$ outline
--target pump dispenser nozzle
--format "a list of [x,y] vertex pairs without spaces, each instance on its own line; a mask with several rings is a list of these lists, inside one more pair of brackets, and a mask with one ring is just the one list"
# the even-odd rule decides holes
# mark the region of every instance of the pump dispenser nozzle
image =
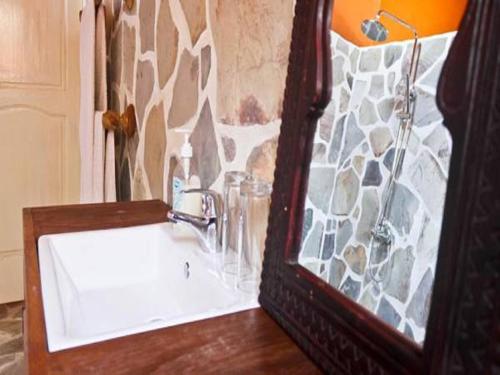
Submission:
[[184,142],[181,148],[180,153],[184,174],[185,181],[188,181],[190,176],[190,165],[191,159],[193,155],[193,151],[192,146],[189,140],[191,134],[191,130],[187,129],[176,129],[175,132],[180,133],[184,135]]

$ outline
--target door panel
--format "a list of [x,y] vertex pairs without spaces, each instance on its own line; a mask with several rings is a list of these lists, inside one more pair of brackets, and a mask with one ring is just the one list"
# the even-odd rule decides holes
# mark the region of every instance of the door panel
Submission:
[[1,0],[0,5],[0,45],[2,49],[0,56],[0,81],[4,82],[48,85],[61,87],[64,69],[63,43],[65,20],[63,3],[59,0],[45,0],[41,1],[25,0]]
[[78,63],[79,33],[78,13],[81,5],[80,0],[0,0],[0,45],[2,49],[0,56],[0,158],[3,162],[0,166],[0,303],[22,300],[22,207],[74,203],[79,201],[79,150],[78,141],[79,67]]

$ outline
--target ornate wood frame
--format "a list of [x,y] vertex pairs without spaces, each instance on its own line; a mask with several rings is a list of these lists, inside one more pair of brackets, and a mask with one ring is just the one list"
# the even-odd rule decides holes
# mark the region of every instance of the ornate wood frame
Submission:
[[422,348],[401,334],[297,264],[304,210],[304,204],[316,122],[331,97],[330,28],[332,0],[297,0],[285,96],[284,108],[265,254],[260,300],[261,304],[297,342],[323,370],[335,374],[500,374],[500,173],[500,66],[500,0],[471,0],[444,67],[438,89],[438,103],[454,141],[438,262],[426,338]]

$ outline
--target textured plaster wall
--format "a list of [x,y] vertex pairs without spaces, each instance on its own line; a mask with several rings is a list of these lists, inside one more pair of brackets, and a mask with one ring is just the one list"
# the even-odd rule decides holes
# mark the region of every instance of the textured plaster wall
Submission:
[[452,144],[451,137],[442,123],[442,117],[437,107],[435,98],[438,79],[455,32],[422,39],[422,52],[416,81],[417,99],[414,122],[402,172],[394,188],[393,205],[388,216],[396,240],[389,251],[373,251],[370,244],[371,234],[383,203],[382,195],[389,178],[395,151],[394,145],[399,122],[396,113],[401,102],[403,91],[400,84],[403,74],[407,72],[412,42],[389,43],[383,46],[360,48],[348,42],[332,31],[333,96],[320,121],[316,135],[309,181],[302,246],[299,262],[385,321],[419,342],[423,341],[434,277]]
[[194,170],[200,176],[202,187],[221,190],[224,172],[230,170],[247,170],[272,181],[284,90],[293,15],[294,0],[264,0],[256,2],[225,0],[136,0],[133,10],[126,10],[120,0],[107,0],[108,15],[111,19],[109,53],[109,87],[110,108],[121,111],[130,103],[135,104],[139,131],[135,137],[127,141],[117,136],[117,167],[118,195],[121,200],[158,198],[170,201],[169,177],[175,165],[182,139],[175,129],[191,129],[194,152]]

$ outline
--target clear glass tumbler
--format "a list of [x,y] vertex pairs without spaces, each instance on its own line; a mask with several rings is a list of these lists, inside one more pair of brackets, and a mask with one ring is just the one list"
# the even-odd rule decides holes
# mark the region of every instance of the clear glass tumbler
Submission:
[[270,205],[272,187],[270,183],[259,179],[255,179],[242,181],[240,191],[241,209],[240,226],[241,230],[238,243],[238,264],[237,285],[238,289],[244,292],[254,294],[258,294],[262,268],[263,255],[264,251]]
[[240,187],[243,181],[252,179],[251,175],[245,172],[237,171],[230,171],[225,173],[224,186],[224,202],[222,230],[222,269],[224,274],[236,276],[238,259],[237,254],[238,236],[240,224],[241,207],[240,200]]

